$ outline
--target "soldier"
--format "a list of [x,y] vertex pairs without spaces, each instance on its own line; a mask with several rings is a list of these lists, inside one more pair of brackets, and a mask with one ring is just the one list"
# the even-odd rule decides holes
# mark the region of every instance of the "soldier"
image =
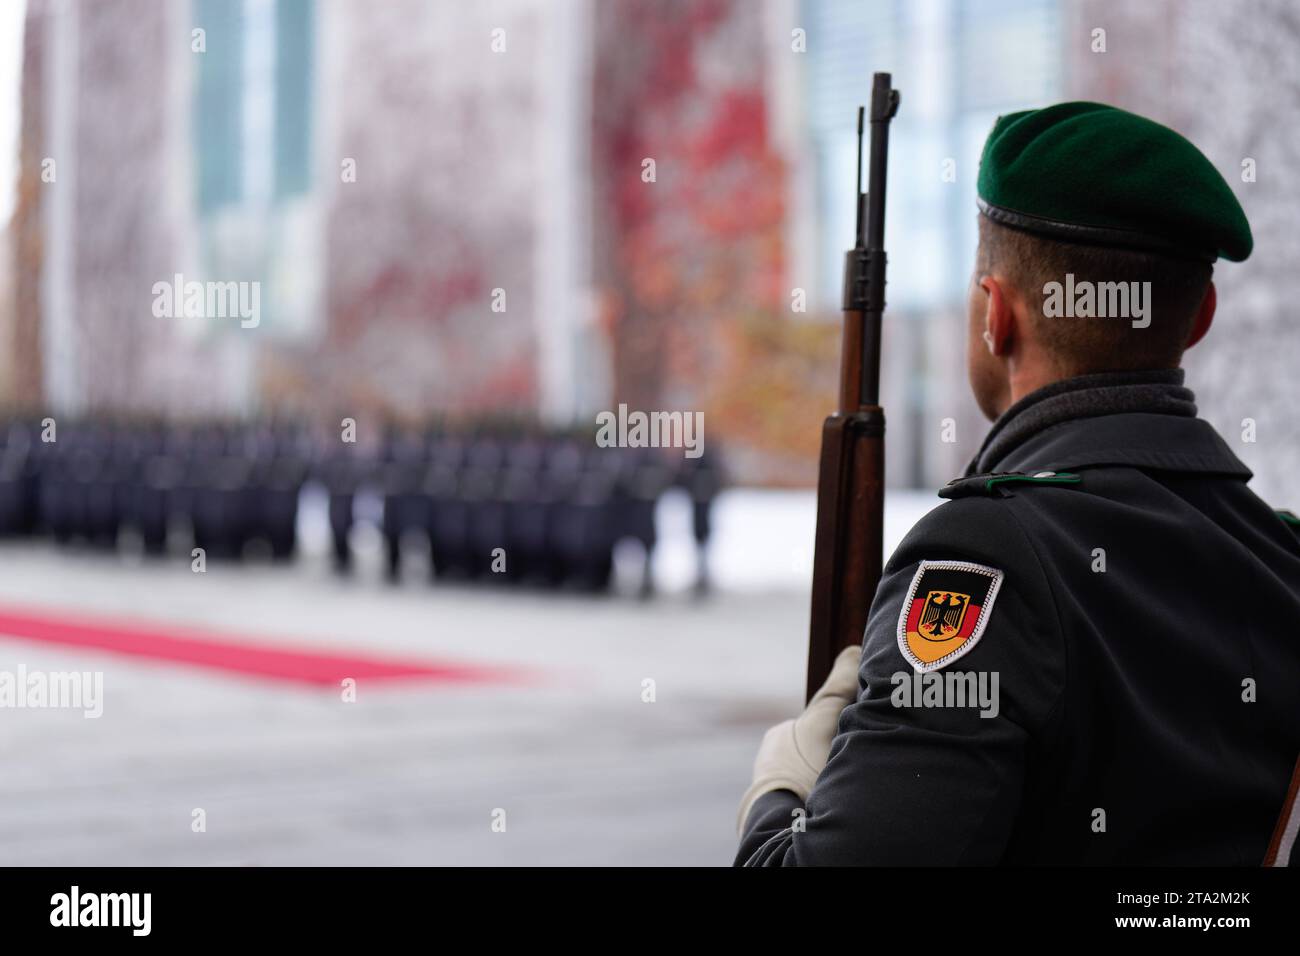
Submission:
[[712,585],[708,556],[708,546],[712,531],[712,511],[714,502],[724,484],[724,477],[715,441],[711,451],[696,458],[684,458],[677,479],[690,496],[692,505],[692,529],[696,547],[697,571],[693,592],[699,597],[708,594]]
[[756,865],[855,864],[1212,864],[1258,866],[1269,856],[1285,862],[1295,837],[1295,774],[1300,745],[1300,542],[1294,517],[1272,511],[1246,485],[1252,474],[1197,411],[1180,366],[1183,352],[1205,337],[1215,313],[1214,259],[1245,260],[1253,245],[1245,215],[1223,178],[1193,145],[1167,127],[1106,105],[1068,103],[1000,117],[986,142],[978,178],[980,240],[969,295],[968,372],[977,404],[994,423],[967,472],[939,492],[947,500],[915,525],[888,562],[873,601],[862,648],[847,649],[803,715],[766,733],[741,807],[738,863]]

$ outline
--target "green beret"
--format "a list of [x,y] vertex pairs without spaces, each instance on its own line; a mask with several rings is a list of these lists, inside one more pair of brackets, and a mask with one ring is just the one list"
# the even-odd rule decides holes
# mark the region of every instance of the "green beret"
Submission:
[[1218,256],[1239,262],[1249,256],[1253,243],[1248,220],[1235,196],[1219,172],[1194,145],[1178,133],[1149,119],[1106,105],[1087,102],[1070,102],[998,117],[983,149],[977,185],[980,210],[995,222],[1029,232],[1075,242],[1130,247],[1213,261]]

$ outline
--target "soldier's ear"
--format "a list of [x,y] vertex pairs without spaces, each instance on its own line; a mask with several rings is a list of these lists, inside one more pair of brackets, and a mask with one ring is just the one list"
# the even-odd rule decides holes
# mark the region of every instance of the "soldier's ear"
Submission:
[[1194,324],[1186,345],[1184,349],[1189,349],[1198,343],[1208,331],[1212,323],[1217,303],[1217,292],[1212,280],[1208,285],[1206,293],[1199,307]]
[[998,358],[1004,356],[1010,351],[1014,322],[1011,307],[1006,291],[998,280],[992,274],[980,277],[979,284],[985,293],[985,309],[983,338],[991,354]]

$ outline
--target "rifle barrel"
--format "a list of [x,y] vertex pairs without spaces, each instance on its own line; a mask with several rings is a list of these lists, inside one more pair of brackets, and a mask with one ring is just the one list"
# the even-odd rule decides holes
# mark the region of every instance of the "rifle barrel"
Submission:
[[891,88],[891,75],[886,73],[876,73],[873,80],[865,248],[866,287],[862,311],[862,370],[859,399],[862,406],[876,406],[879,402],[879,383],[881,336],[881,319],[885,304],[884,295],[887,256],[883,248],[889,124],[898,109],[899,94]]
[[884,471],[884,413],[879,406],[880,344],[886,258],[883,246],[888,126],[900,102],[887,73],[874,74],[871,104],[868,193],[861,192],[864,112],[859,108],[855,245],[846,255],[843,297],[844,320],[838,409],[824,423],[819,471],[816,539],[806,692],[809,699],[824,681],[839,650],[861,642],[870,602],[880,578],[882,559]]

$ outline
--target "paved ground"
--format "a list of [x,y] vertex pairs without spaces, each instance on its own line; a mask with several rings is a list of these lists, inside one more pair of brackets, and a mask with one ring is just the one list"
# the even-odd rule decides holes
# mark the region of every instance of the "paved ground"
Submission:
[[[799,587],[735,589],[700,602],[676,593],[651,601],[432,587],[422,581],[387,587],[365,566],[354,581],[339,583],[318,559],[290,567],[212,565],[200,576],[184,562],[144,566],[114,557],[11,544],[0,546],[0,612],[19,608],[201,628],[263,645],[520,666],[536,678],[523,683],[464,686],[425,682],[360,686],[356,703],[344,703],[336,691],[0,636],[0,669],[103,670],[104,715],[96,721],[71,710],[0,710],[0,864],[725,864],[734,850],[734,814],[761,731],[796,708],[802,678],[807,599]],[[192,811],[206,813],[206,833],[191,832]],[[655,702],[642,702],[645,679],[655,681]],[[505,810],[505,833],[491,829],[496,809]]]

